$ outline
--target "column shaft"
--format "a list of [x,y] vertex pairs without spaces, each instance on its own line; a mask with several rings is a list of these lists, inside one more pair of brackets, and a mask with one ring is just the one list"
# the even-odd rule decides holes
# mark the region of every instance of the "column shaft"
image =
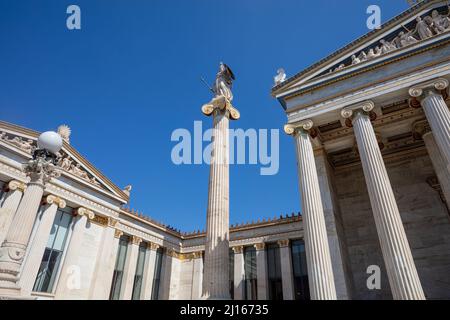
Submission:
[[244,260],[243,248],[239,247],[238,249],[235,249],[234,254],[234,300],[243,300],[244,298],[244,281],[245,277]]
[[14,216],[20,203],[23,194],[23,190],[16,188],[15,190],[11,190],[11,189],[7,192],[6,197],[2,206],[0,209],[0,246],[5,239],[5,238]]
[[311,297],[314,300],[336,300],[336,292],[328,243],[326,227],[319,186],[313,150],[310,138],[307,132],[300,130],[295,136],[296,147],[298,162],[299,182],[299,186],[301,193],[302,217],[304,222],[305,238],[305,246],[307,257],[308,275]]
[[292,264],[292,260],[291,251],[289,245],[289,241],[279,241],[280,249],[281,268],[282,278],[283,300],[294,300],[295,296],[294,295],[294,281]]
[[450,167],[448,166],[450,163],[450,111],[446,103],[441,94],[439,94],[433,91],[429,91],[426,97],[422,101],[422,106],[431,128],[437,144],[438,145],[443,157],[446,159],[447,166],[447,170],[450,171]]
[[267,262],[267,255],[264,247],[261,248],[257,246],[256,249],[257,276],[257,296],[258,300],[268,300],[268,285]]
[[122,291],[120,295],[122,300],[131,300],[132,296],[132,292],[134,284],[134,278],[136,270],[137,260],[139,248],[139,244],[133,241],[129,243],[128,251],[128,255],[125,264]]
[[201,255],[198,257],[194,258],[193,263],[193,273],[192,288],[191,299],[196,300],[200,299],[202,294],[203,271],[203,260]]
[[205,269],[203,285],[203,296],[208,299],[229,299],[229,265],[228,261],[229,257],[229,168],[228,164],[229,140],[228,132],[229,124],[228,111],[222,111],[218,108],[214,112],[214,124],[212,154],[210,169],[207,214],[207,235],[205,253]]
[[141,300],[150,300],[152,292],[154,276],[155,272],[156,254],[157,247],[150,247],[148,251],[147,252],[147,256],[144,268],[143,287],[141,293]]
[[392,292],[394,299],[424,299],[424,295],[404,229],[394,195],[377,141],[369,116],[358,110],[356,115],[353,119],[353,125],[364,173],[377,230]]
[[431,132],[428,132],[423,135],[423,139],[435,171],[448,207],[450,208],[450,171],[446,169],[448,168],[448,163],[441,153],[434,137]]

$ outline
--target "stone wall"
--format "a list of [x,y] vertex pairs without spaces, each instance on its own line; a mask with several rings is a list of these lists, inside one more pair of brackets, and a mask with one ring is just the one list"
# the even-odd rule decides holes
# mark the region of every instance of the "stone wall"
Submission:
[[[429,156],[418,156],[406,160],[391,162],[386,165],[410,246],[424,291],[427,299],[450,299],[450,224],[449,214],[438,193],[426,183],[428,177],[435,175]],[[348,169],[336,171],[336,186],[347,243],[354,286],[353,299],[392,299],[390,289],[378,239],[377,233],[361,166],[359,165]],[[368,265],[378,265],[381,269],[381,290],[369,290],[365,284],[369,275],[366,272]]]

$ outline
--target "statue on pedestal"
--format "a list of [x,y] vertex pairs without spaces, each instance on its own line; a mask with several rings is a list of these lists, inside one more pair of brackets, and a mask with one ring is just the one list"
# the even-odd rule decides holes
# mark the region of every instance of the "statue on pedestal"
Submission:
[[233,98],[233,95],[231,90],[232,86],[232,81],[235,80],[235,77],[229,66],[221,62],[219,67],[219,71],[216,76],[215,84],[213,89],[216,95],[216,97],[220,96],[224,96],[227,100],[231,102]]

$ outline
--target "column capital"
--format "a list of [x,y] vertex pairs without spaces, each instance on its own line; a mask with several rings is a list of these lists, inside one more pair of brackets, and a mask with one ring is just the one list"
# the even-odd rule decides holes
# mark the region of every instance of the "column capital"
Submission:
[[108,217],[108,220],[107,225],[110,227],[116,227],[118,223],[118,220],[111,217]]
[[148,242],[148,248],[151,250],[156,251],[160,246],[157,244],[152,242]]
[[119,238],[124,234],[123,231],[119,230],[120,229],[115,229],[114,237],[117,238]]
[[80,208],[74,209],[73,213],[74,215],[85,216],[90,220],[94,219],[95,215],[96,214],[92,211],[88,209],[83,207],[78,207]]
[[341,116],[345,119],[346,119],[345,123],[347,127],[353,127],[352,122],[355,115],[361,113],[366,115],[370,117],[371,121],[377,120],[376,119],[377,115],[376,114],[373,110],[375,107],[374,101],[368,100],[360,103],[345,107],[341,110]]
[[50,205],[54,204],[56,205],[61,209],[65,208],[66,206],[66,201],[57,196],[50,194],[43,198],[43,203],[46,204]]
[[143,241],[142,238],[136,236],[132,236],[131,239],[132,244],[137,245],[138,245]]
[[313,138],[315,138],[318,134],[317,129],[313,128],[314,124],[312,120],[310,119],[306,119],[296,122],[292,123],[288,123],[284,126],[284,130],[286,134],[294,136],[301,132],[307,133]]
[[196,259],[202,258],[203,254],[203,253],[202,251],[198,251],[193,253],[193,258]]
[[280,248],[284,247],[288,247],[290,242],[290,240],[288,239],[285,239],[277,241],[278,244]]
[[220,110],[228,113],[231,120],[237,120],[240,118],[240,114],[238,110],[234,107],[228,99],[221,95],[214,98],[209,102],[208,103],[203,105],[201,109],[203,113],[207,116],[209,116],[213,114],[215,110]]
[[259,243],[254,244],[254,246],[257,251],[264,250],[265,248],[265,243],[263,242]]
[[424,90],[428,90],[436,92],[436,91],[440,93],[441,91],[446,89],[449,85],[449,81],[447,79],[443,78],[438,78],[412,86],[409,90],[409,95],[414,98],[418,98],[423,96],[424,92]]
[[242,254],[243,252],[243,246],[236,246],[232,247],[232,249],[233,250],[235,254]]
[[18,190],[22,192],[22,193],[26,190],[27,186],[26,184],[20,181],[16,180],[12,180],[5,186],[6,191],[13,191]]

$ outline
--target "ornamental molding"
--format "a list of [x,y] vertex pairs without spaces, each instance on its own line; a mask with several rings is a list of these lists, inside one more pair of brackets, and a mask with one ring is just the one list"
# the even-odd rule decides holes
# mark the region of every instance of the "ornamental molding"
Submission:
[[96,214],[92,220],[91,221],[91,222],[101,226],[103,227],[107,227],[108,226],[109,218],[104,216],[98,215]]
[[160,248],[160,245],[157,244],[152,242],[147,242],[148,249],[155,251],[159,249],[157,248]]
[[142,238],[135,236],[131,236],[131,240],[132,244],[137,245],[138,245],[143,241]]
[[207,116],[211,116],[214,112],[216,110],[224,111],[229,113],[231,121],[232,120],[237,120],[241,117],[239,112],[231,103],[227,98],[221,95],[219,95],[211,100],[209,103],[203,105],[201,109],[203,113]]
[[114,236],[115,238],[119,238],[124,234],[123,231],[116,229],[115,228]]
[[280,248],[287,247],[289,246],[290,240],[288,239],[285,239],[277,241],[278,244]]
[[51,194],[46,196],[45,196],[43,200],[43,203],[49,205],[54,205],[58,206],[58,208],[62,209],[66,207],[66,201],[59,197]]
[[22,193],[26,190],[27,186],[25,183],[17,180],[11,180],[6,186],[6,191],[13,191],[17,190],[22,192]]
[[254,246],[257,251],[262,250],[266,249],[265,248],[265,243],[263,242],[259,243],[254,244]]

